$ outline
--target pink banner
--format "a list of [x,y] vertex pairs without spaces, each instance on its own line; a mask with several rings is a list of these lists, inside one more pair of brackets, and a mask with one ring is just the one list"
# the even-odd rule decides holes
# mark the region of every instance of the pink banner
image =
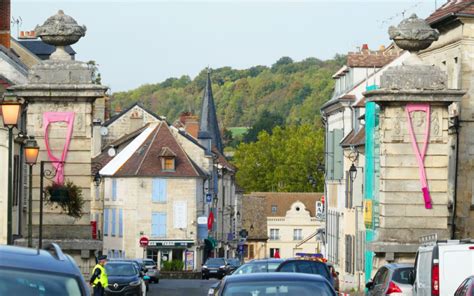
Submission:
[[[429,140],[430,128],[430,105],[426,103],[424,104],[407,104],[406,108],[406,112],[408,119],[408,124],[412,147],[415,153],[417,159],[419,170],[419,176],[420,180],[426,209],[432,209],[432,203],[427,181],[426,173],[424,163],[424,159],[426,155],[427,148]],[[425,120],[426,122],[424,139],[423,144],[422,151],[420,152],[417,142],[416,136],[414,132],[413,125],[411,117],[411,113],[418,111],[425,112]]]
[[[72,135],[74,122],[75,112],[45,112],[43,115],[43,122],[44,130],[45,144],[47,152],[49,159],[53,162],[53,166],[56,171],[56,183],[60,184],[64,184],[64,164],[67,154]],[[56,122],[65,122],[68,124],[67,128],[67,132],[65,144],[60,159],[54,156],[50,149],[49,142],[49,133],[48,128],[50,124]]]

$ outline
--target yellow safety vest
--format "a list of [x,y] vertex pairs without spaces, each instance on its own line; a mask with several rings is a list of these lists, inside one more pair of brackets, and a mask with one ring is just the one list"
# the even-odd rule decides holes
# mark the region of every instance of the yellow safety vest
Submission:
[[101,283],[101,286],[105,288],[108,286],[108,277],[105,269],[102,265],[98,264],[94,267],[93,272],[94,275],[96,269],[98,268],[101,272],[99,276],[94,280],[93,284],[94,288],[99,283]]

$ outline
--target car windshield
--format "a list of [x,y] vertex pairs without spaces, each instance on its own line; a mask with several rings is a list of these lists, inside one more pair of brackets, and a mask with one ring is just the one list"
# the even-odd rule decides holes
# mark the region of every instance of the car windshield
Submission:
[[137,272],[132,263],[110,263],[105,265],[106,270],[108,276],[132,276],[137,274]]
[[218,266],[225,265],[225,260],[221,258],[212,258],[207,260],[205,265],[206,265]]
[[83,295],[81,291],[80,286],[76,278],[69,276],[62,276],[55,274],[50,274],[43,272],[4,269],[0,269],[0,295],[30,295],[53,296],[57,295],[78,296]]
[[239,259],[230,259],[228,260],[229,264],[230,264],[234,266],[239,266],[240,264],[240,263]]
[[154,261],[152,260],[143,260],[143,263],[147,266],[156,265]]
[[317,274],[322,276],[326,278],[326,279],[330,279],[326,265],[324,263],[312,261],[306,261],[302,260],[300,261],[292,261],[284,263],[282,265],[279,269],[280,272],[293,272],[313,274]]
[[411,273],[413,272],[414,268],[408,267],[409,268],[404,268],[396,269],[394,272],[393,277],[393,281],[403,284],[407,284],[411,285],[412,284],[412,280]]
[[226,284],[223,291],[223,296],[256,296],[254,295],[262,296],[266,295],[277,296],[288,296],[292,295],[305,296],[331,296],[335,295],[331,291],[328,285],[322,282],[299,281],[295,280],[296,281],[260,282],[235,282]]
[[278,262],[268,262],[270,263],[264,262],[254,262],[252,263],[248,263],[241,266],[233,273],[235,274],[239,274],[258,273],[274,272],[280,263]]

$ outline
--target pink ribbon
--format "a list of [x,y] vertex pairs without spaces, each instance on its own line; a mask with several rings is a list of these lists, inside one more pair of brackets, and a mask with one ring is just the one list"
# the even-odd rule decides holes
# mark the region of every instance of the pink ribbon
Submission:
[[[419,170],[419,176],[422,187],[422,191],[425,203],[425,209],[431,209],[432,205],[431,198],[428,186],[424,163],[424,159],[426,155],[427,148],[429,140],[430,126],[430,104],[406,104],[406,112],[408,119],[408,124],[412,147],[415,153],[417,159]],[[410,114],[417,111],[425,112],[426,116],[426,125],[423,146],[421,153],[418,146],[415,134],[413,129],[413,125]]]
[[[64,184],[64,164],[67,154],[72,135],[75,113],[73,112],[45,112],[43,115],[43,122],[44,130],[45,144],[47,152],[49,159],[53,162],[53,166],[56,171],[56,183],[60,184]],[[66,122],[68,125],[66,140],[60,159],[56,158],[52,153],[49,146],[48,128],[50,124],[55,122]]]

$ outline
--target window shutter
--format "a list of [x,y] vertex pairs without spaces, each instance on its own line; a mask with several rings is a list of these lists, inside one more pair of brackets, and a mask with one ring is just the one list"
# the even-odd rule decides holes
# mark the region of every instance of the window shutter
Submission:
[[167,200],[167,180],[165,179],[155,178],[153,179],[152,188],[152,201],[155,202],[166,202]]
[[339,180],[343,179],[343,150],[340,144],[343,138],[343,130],[341,129],[335,129],[334,132],[334,175],[333,175],[335,180]]
[[151,236],[154,237],[158,237],[159,229],[159,213],[152,213],[152,223]]
[[114,208],[110,210],[112,211],[112,212],[111,223],[112,223],[111,230],[111,235],[114,236],[116,235],[116,209]]
[[332,131],[328,131],[326,142],[327,149],[326,158],[326,173],[327,179],[332,180],[334,179],[334,144],[333,140],[334,136],[334,132]]
[[121,209],[119,209],[119,237],[123,237],[123,210]]
[[158,224],[158,236],[161,237],[166,237],[167,217],[167,214],[165,213],[159,213]]
[[117,198],[117,179],[112,179],[112,199],[114,202]]
[[104,209],[104,221],[103,232],[104,236],[107,236],[108,234],[109,215],[108,215],[109,213],[109,209]]
[[173,215],[174,223],[174,228],[187,228],[187,202],[185,201],[175,201],[174,204],[174,211]]

